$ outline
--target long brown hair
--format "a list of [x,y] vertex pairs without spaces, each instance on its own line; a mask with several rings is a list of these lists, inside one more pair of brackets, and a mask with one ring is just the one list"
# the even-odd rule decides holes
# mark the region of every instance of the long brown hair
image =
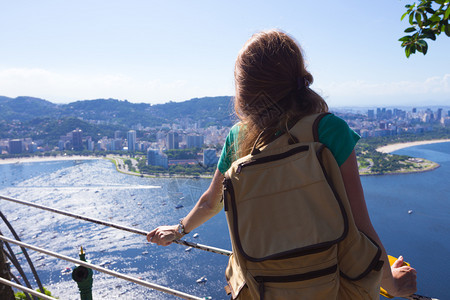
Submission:
[[265,130],[259,141],[265,145],[278,132],[288,127],[304,116],[315,113],[328,111],[328,106],[322,97],[308,87],[313,81],[313,76],[306,70],[303,56],[297,43],[287,34],[278,30],[270,30],[254,34],[246,43],[240,51],[237,58],[234,72],[236,93],[234,101],[235,112],[242,125],[239,134],[239,147],[238,158],[249,154],[259,134]]

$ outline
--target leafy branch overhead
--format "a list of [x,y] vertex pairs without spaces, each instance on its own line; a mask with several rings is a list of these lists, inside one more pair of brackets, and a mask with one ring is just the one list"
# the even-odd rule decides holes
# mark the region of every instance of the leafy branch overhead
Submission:
[[401,20],[408,16],[411,27],[406,28],[404,32],[410,34],[398,39],[402,42],[401,46],[405,48],[405,53],[408,58],[412,54],[413,54],[417,51],[426,54],[428,50],[428,45],[425,39],[437,40],[435,38],[443,32],[450,38],[450,28],[449,21],[450,9],[449,0],[421,0],[418,4],[406,5],[407,11],[402,15]]

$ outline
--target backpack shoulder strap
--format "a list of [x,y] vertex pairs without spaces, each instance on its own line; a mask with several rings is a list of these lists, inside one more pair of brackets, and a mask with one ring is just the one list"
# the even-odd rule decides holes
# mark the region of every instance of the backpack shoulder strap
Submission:
[[296,137],[300,142],[319,142],[319,134],[318,130],[319,124],[323,117],[324,117],[330,113],[326,112],[324,113],[320,113],[307,116],[304,117],[300,120],[290,129],[290,133]]
[[324,113],[319,113],[306,116],[301,119],[289,130],[289,134],[284,134],[279,137],[267,145],[264,146],[260,149],[265,149],[265,151],[272,150],[284,147],[290,144],[291,137],[295,137],[296,142],[319,142],[319,138],[318,129],[320,120],[330,113],[326,112]]

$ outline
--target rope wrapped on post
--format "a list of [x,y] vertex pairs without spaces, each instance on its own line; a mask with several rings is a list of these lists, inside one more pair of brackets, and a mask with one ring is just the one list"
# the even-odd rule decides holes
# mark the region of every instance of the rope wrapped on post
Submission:
[[[142,235],[146,236],[148,231],[145,231],[105,221],[76,214],[61,210],[56,209],[49,207],[22,200],[20,200],[3,196],[0,195],[0,199],[1,199],[21,204],[37,208],[67,216],[75,218],[110,227],[125,231]],[[209,246],[196,243],[190,242],[183,240],[175,240],[174,243],[210,252],[227,256],[229,256],[233,253],[231,251]]]
[[195,296],[169,288],[153,283],[148,282],[114,271],[105,268],[73,258],[54,252],[50,251],[31,245],[8,238],[0,234],[0,240],[15,244],[19,246],[23,247],[49,255],[76,264],[99,271],[112,276],[128,281],[135,283],[142,286],[156,290],[176,296],[185,299],[199,300],[203,300],[207,298],[204,298]]

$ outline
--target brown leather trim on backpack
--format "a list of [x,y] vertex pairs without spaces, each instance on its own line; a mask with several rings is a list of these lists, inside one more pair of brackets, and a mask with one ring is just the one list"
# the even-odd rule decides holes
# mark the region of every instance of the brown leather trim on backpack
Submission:
[[349,231],[349,222],[347,213],[344,206],[342,202],[342,200],[333,183],[325,168],[322,158],[321,154],[324,149],[327,146],[323,145],[317,150],[316,154],[323,173],[325,178],[327,181],[339,205],[344,221],[344,232],[340,240],[344,239],[347,235]]
[[[325,251],[335,244],[343,240],[348,235],[348,217],[341,199],[327,173],[325,170],[320,154],[325,147],[323,144],[316,153],[316,155],[325,178],[332,191],[339,206],[342,217],[343,218],[344,228],[342,235],[337,239],[312,245],[266,256],[257,258],[247,254],[242,245],[239,232],[237,207],[232,180],[226,176],[223,182],[225,203],[224,202],[225,211],[231,210],[233,217],[233,225],[231,230],[233,230],[236,244],[236,246],[245,259],[254,262],[260,262],[270,260],[284,259],[290,257],[296,257]],[[282,159],[290,155],[293,155],[299,152],[308,150],[309,146],[300,146],[289,151],[275,155],[263,157],[257,160],[249,161],[246,166],[257,164],[260,162],[266,163],[273,160]],[[240,168],[246,165],[239,165]],[[235,172],[238,174],[239,170]]]
[[361,279],[368,275],[372,270],[379,271],[380,271],[384,263],[384,261],[380,260],[382,252],[380,247],[379,246],[374,240],[364,233],[360,231],[363,235],[367,237],[378,249],[377,252],[371,262],[365,270],[359,275],[353,278],[348,276],[340,270],[340,275],[345,278],[352,281],[356,281]]
[[287,275],[281,276],[258,276],[254,277],[255,280],[259,285],[260,300],[264,300],[265,296],[265,283],[280,283],[293,282],[297,282],[314,279],[320,277],[326,276],[335,273],[339,267],[336,265],[334,265],[327,268],[300,274]]
[[319,135],[318,130],[319,124],[323,117],[327,116],[328,115],[332,113],[326,112],[321,114],[315,119],[315,120],[312,127],[313,133],[313,137],[315,142],[319,142]]
[[[361,231],[362,235],[363,234],[378,248],[377,252],[371,262],[366,269],[359,275],[353,278],[348,276],[344,273],[340,271],[341,276],[349,280],[354,281],[360,280],[369,274],[373,270],[379,271],[382,267],[384,262],[380,260],[381,254],[382,254],[381,249],[375,241]],[[343,209],[345,224],[345,235],[347,235],[349,229],[348,226],[348,217],[343,206],[341,198],[337,192],[331,179],[327,173],[320,154],[326,146],[322,145],[316,153],[320,164],[326,179],[340,205],[341,209]],[[331,113],[323,113],[318,116],[315,120],[313,124],[313,136],[315,142],[319,142],[318,126],[323,117]]]
[[228,285],[224,286],[225,291],[227,295],[229,295],[233,292],[232,291],[229,285],[227,284]]
[[[236,246],[239,250],[243,257],[250,261],[255,262],[260,262],[268,260],[287,259],[285,258],[296,257],[322,252],[328,250],[331,246],[335,244],[344,239],[347,234],[348,226],[346,225],[342,236],[335,240],[323,243],[313,245],[306,247],[291,250],[260,258],[251,257],[245,252],[241,243],[238,227],[238,215],[235,198],[233,186],[231,180],[225,177],[224,184],[226,190],[224,196],[226,192],[230,197],[225,196],[227,202],[226,206],[228,211],[230,209],[229,205],[231,205],[231,211],[233,215],[233,224],[232,229],[234,233],[235,237]],[[344,223],[347,224],[347,218],[344,210],[343,215]],[[338,201],[341,208],[341,203]]]

